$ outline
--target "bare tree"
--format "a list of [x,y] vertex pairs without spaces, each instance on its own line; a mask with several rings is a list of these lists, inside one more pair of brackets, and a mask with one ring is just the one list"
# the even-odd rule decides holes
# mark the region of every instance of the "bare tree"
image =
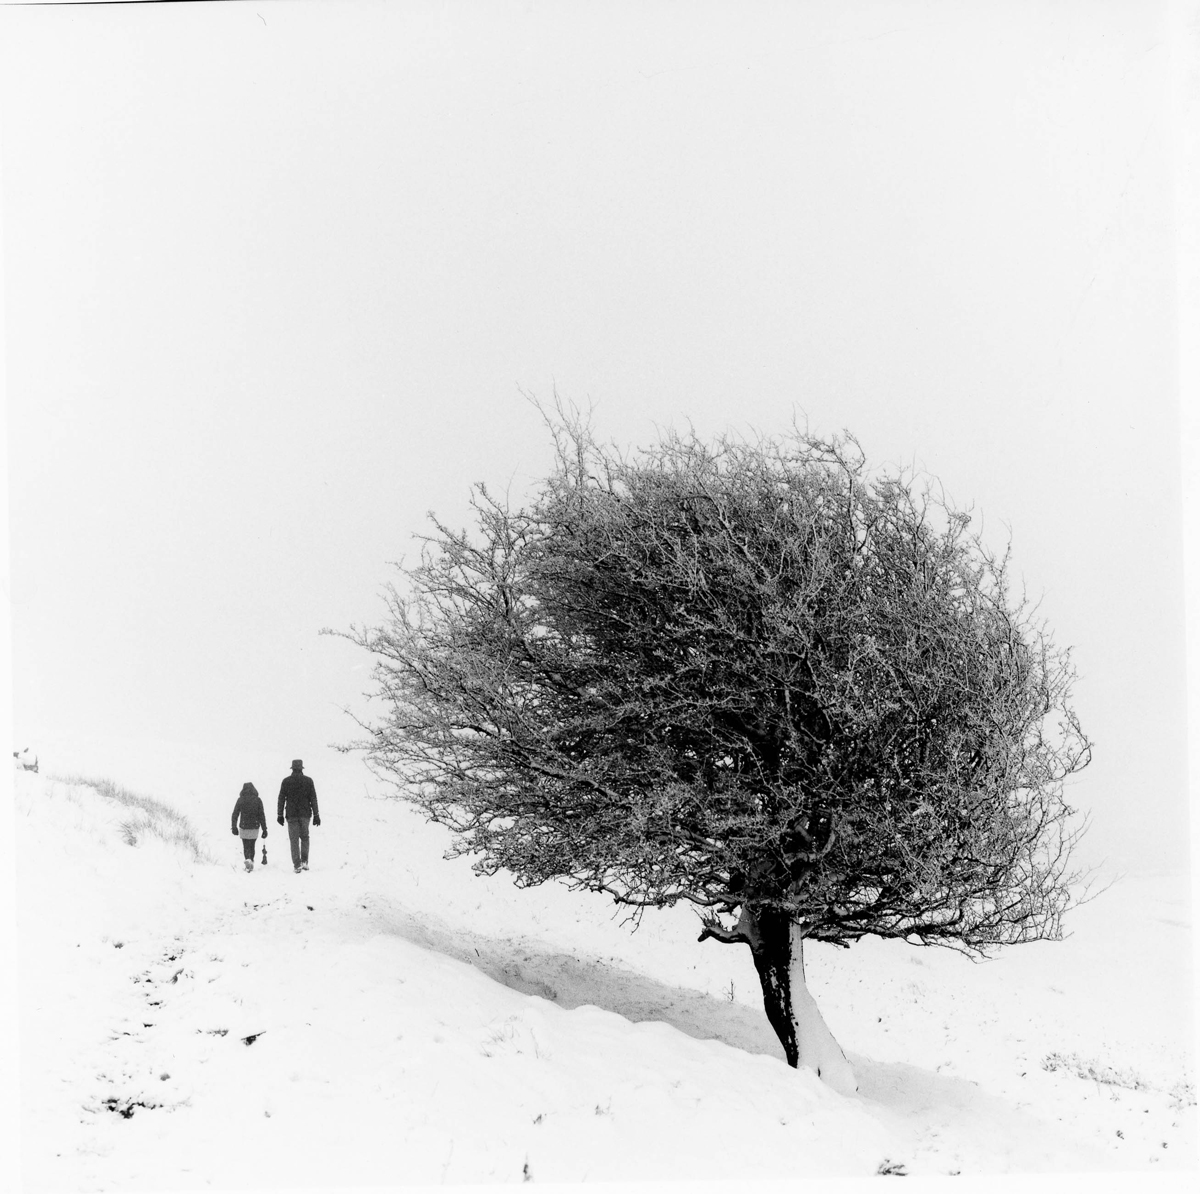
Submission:
[[436,520],[419,564],[388,590],[386,622],[345,635],[372,652],[382,716],[353,747],[430,818],[456,832],[455,853],[476,853],[478,873],[511,872],[522,886],[557,878],[639,909],[690,900],[703,917],[700,938],[750,946],[768,1014],[791,1065],[809,1065],[840,1090],[855,1089],[854,1076],[803,984],[803,939],[847,945],[867,934],[982,952],[993,946],[1057,937],[1071,894],[1070,851],[1081,831],[1063,797],[1064,781],[1088,763],[1091,749],[1069,704],[1071,664],[1027,605],[1008,593],[1005,563],[968,532],[969,517],[903,475],[871,475],[852,436],[824,440],[802,433],[753,443],[672,433],[632,457],[597,444],[577,418],[549,419],[557,450],[553,473],[526,507],[515,510],[476,487],[474,531],[453,531]]

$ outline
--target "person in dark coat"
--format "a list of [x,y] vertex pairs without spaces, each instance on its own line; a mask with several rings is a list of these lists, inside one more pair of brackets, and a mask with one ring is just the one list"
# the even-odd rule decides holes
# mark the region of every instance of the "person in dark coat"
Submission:
[[319,827],[321,823],[314,782],[303,773],[302,759],[292,760],[292,773],[282,781],[278,799],[277,822],[282,826],[286,820],[295,874],[308,869],[309,843],[309,822]]
[[255,843],[260,831],[264,840],[267,836],[267,825],[263,803],[252,782],[246,782],[243,786],[234,807],[231,822],[232,834],[241,837],[246,871],[251,872],[254,867]]

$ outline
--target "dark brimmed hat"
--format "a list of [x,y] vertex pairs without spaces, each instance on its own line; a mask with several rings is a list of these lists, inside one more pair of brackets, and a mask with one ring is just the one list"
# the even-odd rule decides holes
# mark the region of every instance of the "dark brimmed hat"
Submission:
[[292,770],[302,770],[303,766],[302,760],[298,759],[293,759],[291,765]]

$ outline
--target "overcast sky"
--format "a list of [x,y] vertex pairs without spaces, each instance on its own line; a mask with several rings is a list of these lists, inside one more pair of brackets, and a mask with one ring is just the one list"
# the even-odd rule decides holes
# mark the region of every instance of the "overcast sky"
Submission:
[[475,480],[523,494],[549,464],[547,439],[525,393],[594,404],[598,434],[634,446],[689,420],[699,432],[851,429],[877,464],[912,463],[939,478],[997,548],[1011,536],[1014,568],[1079,666],[1076,703],[1097,754],[1071,796],[1093,816],[1088,856],[1142,869],[1186,859],[1184,671],[1170,29],[1155,3],[553,3],[244,4],[28,8],[4,13],[3,229],[15,746],[101,738],[179,743],[205,752],[315,758],[353,732],[341,710],[367,686],[368,660],[318,629],[378,619],[380,590],[432,510],[459,523]]

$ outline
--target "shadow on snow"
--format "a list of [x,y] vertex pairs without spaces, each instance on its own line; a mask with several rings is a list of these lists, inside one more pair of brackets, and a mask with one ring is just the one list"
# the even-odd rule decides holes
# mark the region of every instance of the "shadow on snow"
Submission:
[[[379,928],[414,944],[468,964],[495,981],[519,993],[538,996],[568,1010],[588,1004],[619,1015],[632,1022],[660,1021],[695,1039],[719,1041],[735,1049],[785,1060],[783,1050],[761,1009],[688,988],[668,985],[602,960],[590,960],[540,946],[527,940],[498,938],[455,929],[424,914],[411,913],[376,895],[369,905]],[[895,1109],[918,1113],[949,1104],[963,1109],[979,1103],[978,1111],[997,1109],[975,1083],[901,1063],[883,1063],[852,1053],[850,1059],[860,1083],[859,1098]]]

